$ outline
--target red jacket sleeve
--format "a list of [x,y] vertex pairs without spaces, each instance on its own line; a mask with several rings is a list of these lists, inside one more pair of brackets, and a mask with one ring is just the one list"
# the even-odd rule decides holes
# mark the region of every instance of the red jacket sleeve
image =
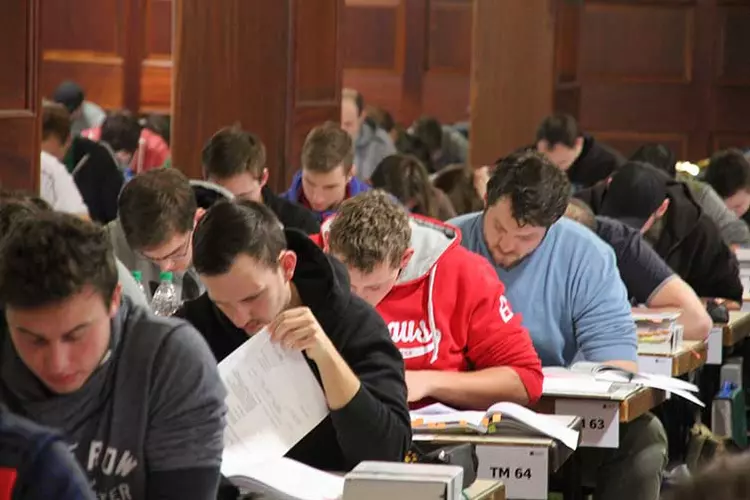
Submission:
[[504,294],[504,286],[498,278],[494,269],[480,256],[468,252],[462,256],[464,281],[469,281],[463,292],[467,304],[463,307],[464,315],[468,314],[466,338],[467,356],[475,369],[503,366],[511,368],[517,373],[525,387],[531,404],[541,398],[543,377],[540,360],[526,328],[522,326],[520,315],[514,313],[509,302]]

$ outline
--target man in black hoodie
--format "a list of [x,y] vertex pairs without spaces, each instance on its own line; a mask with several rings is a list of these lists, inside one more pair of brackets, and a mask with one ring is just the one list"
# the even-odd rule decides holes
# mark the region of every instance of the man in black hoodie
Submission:
[[713,298],[727,298],[741,303],[742,291],[737,260],[722,239],[718,229],[711,219],[701,210],[686,184],[673,180],[651,165],[637,162],[627,162],[612,177],[610,182],[603,181],[588,189],[578,192],[575,196],[588,204],[596,214],[616,219],[639,230],[667,264],[691,286],[700,297]]
[[577,122],[572,116],[563,114],[556,114],[546,118],[540,125],[537,131],[536,141],[536,149],[544,154],[561,169],[567,173],[569,179],[575,190],[586,188],[607,177],[625,162],[624,158],[615,150],[597,141],[591,136],[583,134],[580,130]]
[[208,291],[198,299],[186,303],[178,314],[191,322],[205,337],[219,362],[262,328],[267,327],[273,340],[289,348],[303,351],[325,394],[331,414],[291,450],[286,456],[324,470],[347,471],[363,460],[401,461],[410,443],[411,431],[406,399],[403,361],[383,321],[375,310],[351,293],[346,269],[340,262],[327,256],[304,233],[283,227],[267,207],[258,202],[217,202],[197,224],[193,238],[193,263]]
[[237,127],[227,127],[221,129],[214,134],[204,147],[202,152],[203,174],[205,180],[225,188],[238,199],[258,202],[267,205],[285,227],[298,229],[308,234],[317,234],[321,227],[316,217],[310,210],[299,204],[292,202],[273,193],[267,185],[269,174],[266,164],[266,148],[258,137]]

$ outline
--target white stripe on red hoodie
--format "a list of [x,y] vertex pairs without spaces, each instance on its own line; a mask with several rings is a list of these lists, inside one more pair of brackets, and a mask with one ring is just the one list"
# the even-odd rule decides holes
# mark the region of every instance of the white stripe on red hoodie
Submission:
[[[541,397],[543,379],[540,361],[531,341],[528,331],[522,326],[520,315],[514,313],[504,294],[504,287],[494,270],[484,258],[467,250],[460,245],[461,235],[457,228],[428,218],[412,215],[411,220],[413,256],[399,277],[397,284],[378,305],[377,309],[387,324],[392,338],[401,351],[407,370],[469,371],[501,366],[510,367],[518,374],[527,391],[531,404]],[[323,231],[329,230],[330,218],[323,226]],[[320,245],[323,238],[315,238]]]

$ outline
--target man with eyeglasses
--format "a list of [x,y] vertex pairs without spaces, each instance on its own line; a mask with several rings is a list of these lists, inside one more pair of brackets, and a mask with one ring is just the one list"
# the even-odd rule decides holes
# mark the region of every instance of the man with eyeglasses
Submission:
[[141,271],[144,283],[153,291],[158,284],[160,271],[173,271],[176,286],[183,300],[195,299],[203,293],[204,288],[192,266],[192,253],[191,242],[193,229],[206,210],[218,199],[231,199],[233,195],[221,187],[202,181],[190,181],[177,169],[157,169],[136,176],[123,188],[118,201],[118,219],[106,226],[116,255],[131,271]]

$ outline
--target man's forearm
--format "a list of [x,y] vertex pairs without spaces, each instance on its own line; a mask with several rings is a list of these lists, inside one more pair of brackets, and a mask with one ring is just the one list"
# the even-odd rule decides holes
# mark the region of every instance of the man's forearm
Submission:
[[359,380],[345,361],[334,348],[329,354],[315,361],[320,374],[324,391],[328,405],[330,410],[337,410],[347,405],[357,393],[361,384]]
[[471,372],[453,372],[435,371],[432,377],[432,384],[430,392],[431,397],[448,405],[468,409],[485,410],[494,403],[504,401],[513,402],[524,405],[529,402],[529,396],[523,383],[516,371],[508,367],[495,367]]
[[601,363],[607,365],[608,365],[623,369],[631,372],[638,373],[638,366],[637,362],[624,360],[611,360]]

